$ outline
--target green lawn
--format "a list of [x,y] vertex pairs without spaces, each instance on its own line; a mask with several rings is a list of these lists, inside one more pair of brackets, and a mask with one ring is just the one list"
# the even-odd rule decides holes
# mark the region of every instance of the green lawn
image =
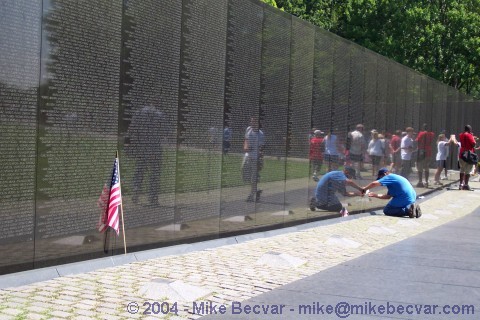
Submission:
[[[174,150],[170,150],[166,149],[163,153],[163,162],[160,174],[160,183],[162,186],[162,192],[171,192],[175,191],[178,193],[218,189],[219,187],[226,188],[244,185],[241,174],[241,166],[243,155],[239,154],[231,154],[222,157],[220,154],[210,154],[206,152],[191,150],[179,151],[177,155]],[[261,182],[281,181],[287,179],[295,179],[309,176],[309,165],[308,161],[295,159],[290,159],[287,161],[273,157],[265,157],[263,169],[261,172]],[[122,170],[123,190],[129,190],[134,172],[135,160],[124,157]],[[148,181],[148,177],[144,177],[144,186]],[[176,168],[176,172],[173,172],[173,168]]]
[[[60,129],[58,135],[52,133],[46,134],[45,129],[40,129],[37,150],[34,139],[35,132],[29,133],[33,139],[25,139],[20,133],[31,128],[6,127],[2,125],[4,142],[2,146],[8,151],[4,155],[5,162],[1,171],[2,183],[0,190],[3,194],[17,194],[22,197],[20,190],[25,181],[35,181],[36,173],[36,189],[38,199],[47,199],[51,197],[68,199],[72,197],[79,198],[100,193],[103,185],[110,178],[116,145],[115,137],[106,138],[99,133],[78,131],[72,132],[66,129]],[[218,152],[210,152],[199,149],[177,151],[174,146],[163,149],[159,178],[162,193],[181,193],[239,186],[244,185],[241,174],[241,165],[243,154],[233,153],[223,156]],[[309,161],[295,159],[286,160],[265,156],[260,182],[267,182],[309,177]],[[125,193],[131,192],[136,162],[135,158],[126,156],[121,149],[120,156],[120,164],[122,176],[122,187]],[[150,174],[147,170],[144,177],[143,187],[147,188]]]

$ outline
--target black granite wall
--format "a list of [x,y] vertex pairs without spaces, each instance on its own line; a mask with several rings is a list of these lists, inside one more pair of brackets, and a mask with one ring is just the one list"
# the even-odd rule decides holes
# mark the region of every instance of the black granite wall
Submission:
[[[0,274],[124,252],[123,236],[97,233],[96,226],[101,212],[96,204],[104,184],[109,180],[115,152],[119,150],[126,242],[130,251],[277,227],[332,216],[338,213],[311,212],[306,208],[315,186],[309,164],[309,136],[312,128],[335,134],[340,143],[345,145],[347,133],[358,123],[387,134],[412,125],[417,131],[423,122],[429,123],[434,132],[459,133],[466,121],[474,124],[479,115],[479,103],[438,82],[256,0],[193,0],[169,1],[137,0],[72,1],[66,0],[4,0],[0,6],[0,189]],[[253,117],[259,124],[258,138],[260,161],[254,167],[259,169],[258,185],[252,189],[252,178],[242,169],[245,159],[244,141]],[[366,210],[354,203],[350,211]]]

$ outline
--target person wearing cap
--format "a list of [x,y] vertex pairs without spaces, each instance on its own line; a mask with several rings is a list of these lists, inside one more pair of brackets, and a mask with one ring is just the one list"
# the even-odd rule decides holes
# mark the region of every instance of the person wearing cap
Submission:
[[[315,212],[316,208],[331,211],[340,211],[344,208],[337,196],[335,195],[336,191],[344,196],[362,196],[362,188],[353,181],[355,177],[355,169],[346,165],[342,171],[332,171],[325,174],[319,181],[315,190],[315,197],[311,198],[310,205],[310,210]],[[347,185],[352,187],[360,191],[358,193],[345,190]]]
[[320,130],[314,130],[314,135],[311,139],[310,142],[309,159],[313,170],[313,174],[312,179],[318,183],[319,179],[317,175],[320,171],[323,162],[324,142],[324,133]]
[[384,194],[369,192],[367,196],[381,199],[390,200],[383,210],[384,214],[390,216],[395,216],[399,217],[408,216],[411,218],[418,218],[422,215],[420,206],[416,204],[416,192],[408,180],[402,176],[390,173],[387,168],[383,168],[378,171],[377,179],[361,189],[364,195],[366,191],[376,187],[383,186],[387,187],[388,191]]

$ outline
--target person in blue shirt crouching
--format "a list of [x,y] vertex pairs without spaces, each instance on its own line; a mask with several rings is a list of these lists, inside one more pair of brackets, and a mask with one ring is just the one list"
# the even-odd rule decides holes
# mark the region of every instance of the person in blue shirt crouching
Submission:
[[391,199],[384,208],[383,211],[385,215],[401,217],[406,216],[410,218],[419,218],[422,214],[420,207],[416,202],[416,192],[408,180],[400,175],[390,173],[387,168],[383,168],[378,171],[377,180],[372,182],[366,186],[362,188],[362,193],[365,194],[367,190],[380,186],[384,186],[388,189],[387,194],[382,194],[369,192],[367,196],[382,199]]

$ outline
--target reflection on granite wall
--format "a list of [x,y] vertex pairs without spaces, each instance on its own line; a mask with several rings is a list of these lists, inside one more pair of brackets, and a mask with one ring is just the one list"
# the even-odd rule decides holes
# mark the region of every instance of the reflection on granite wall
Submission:
[[[104,185],[109,179],[115,151],[119,150],[122,185],[126,243],[129,251],[261,230],[336,216],[338,212],[310,211],[307,206],[317,183],[311,178],[350,163],[348,134],[360,123],[364,124],[366,141],[370,138],[369,130],[376,129],[388,140],[395,131],[428,123],[434,133],[457,134],[466,121],[474,124],[479,117],[479,103],[449,87],[316,27],[255,0],[186,0],[161,2],[150,0],[115,0],[74,2],[66,0],[4,0],[0,13],[0,143],[0,274],[121,253],[125,244],[111,232],[102,235],[95,230],[101,213],[97,201]],[[336,139],[332,157],[324,156],[332,150],[322,150],[318,159],[311,154],[310,140],[315,129],[321,138]],[[381,206],[382,202],[342,199],[353,213]],[[364,155],[365,179],[357,182],[365,185],[370,179],[370,158]],[[452,149],[448,166],[454,169],[456,155]],[[381,164],[391,164],[387,153]],[[418,193],[432,191],[423,187]]]

